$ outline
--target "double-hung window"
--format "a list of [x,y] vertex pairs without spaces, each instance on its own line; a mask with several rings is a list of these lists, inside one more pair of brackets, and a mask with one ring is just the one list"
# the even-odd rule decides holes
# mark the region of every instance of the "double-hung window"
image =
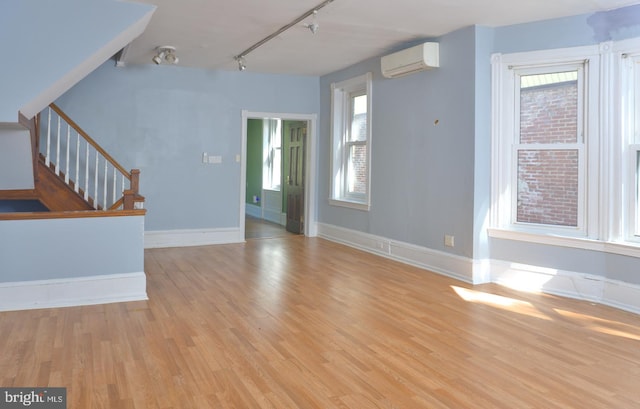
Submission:
[[512,205],[512,213],[515,223],[522,224],[555,226],[583,230],[584,226],[585,188],[585,148],[583,115],[584,95],[584,68],[582,64],[570,64],[566,66],[515,69],[514,75],[516,99],[514,124],[515,128],[513,145],[512,182],[514,186]]
[[493,56],[493,108],[494,122],[492,142],[492,227],[508,231],[576,237],[595,238],[598,234],[598,153],[599,147],[597,84],[598,55],[592,55],[593,49],[585,46],[566,55],[552,52],[538,52]]
[[633,242],[640,242],[640,51],[634,53],[624,54],[621,60],[621,91],[623,112],[622,113],[622,148],[623,152],[622,161],[625,165],[622,176],[624,182],[622,192],[626,206],[624,206],[623,217],[624,221],[622,226],[625,240]]
[[344,206],[364,210],[368,210],[370,206],[371,135],[371,86],[372,80],[371,73],[331,85],[332,113],[332,171],[330,204]]

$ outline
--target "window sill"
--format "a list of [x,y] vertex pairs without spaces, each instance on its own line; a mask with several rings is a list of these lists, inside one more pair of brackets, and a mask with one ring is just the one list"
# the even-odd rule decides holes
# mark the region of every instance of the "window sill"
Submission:
[[488,233],[489,237],[501,239],[522,241],[532,243],[555,246],[603,252],[633,257],[640,258],[640,243],[603,241],[585,238],[568,237],[548,234],[542,234],[518,231],[496,228],[489,228]]
[[365,211],[369,211],[370,209],[370,204],[368,204],[360,202],[350,201],[340,199],[329,199],[329,204],[333,206],[338,206]]

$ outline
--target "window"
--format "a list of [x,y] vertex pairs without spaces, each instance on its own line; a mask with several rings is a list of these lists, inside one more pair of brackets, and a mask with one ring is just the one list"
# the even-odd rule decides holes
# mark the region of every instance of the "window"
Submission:
[[625,239],[634,242],[640,242],[640,53],[624,55],[621,62],[622,70],[622,84],[621,88],[623,104],[623,119],[622,123],[623,147],[624,154],[621,162],[625,164],[626,169],[623,173],[624,186],[623,190],[626,206],[623,212],[626,221],[623,225]]
[[515,69],[514,76],[516,83],[515,89],[517,102],[514,121],[516,127],[514,145],[515,166],[513,170],[516,181],[514,217],[516,223],[560,226],[582,228],[582,208],[584,204],[584,155],[585,149],[582,114],[584,102],[583,65],[560,67],[547,67],[540,69]]
[[281,142],[282,144],[281,120],[277,119],[265,119],[263,122],[263,149],[263,189],[279,191],[281,187],[281,177],[282,155]]
[[496,228],[519,232],[590,238],[597,238],[599,233],[598,217],[599,161],[599,142],[597,89],[599,57],[590,46],[561,52],[537,52],[493,56],[493,104],[494,116],[492,166],[492,225]]
[[338,83],[331,85],[332,109],[332,171],[330,204],[368,210],[370,206],[371,135],[371,73]]
[[494,237],[609,252],[640,258],[640,38],[593,46],[492,56],[492,168],[490,236]]

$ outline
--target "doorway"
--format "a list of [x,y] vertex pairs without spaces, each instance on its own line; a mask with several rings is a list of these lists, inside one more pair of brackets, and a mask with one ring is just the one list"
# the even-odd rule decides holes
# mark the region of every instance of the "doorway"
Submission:
[[264,237],[291,234],[303,234],[307,236],[315,236],[317,231],[314,214],[315,208],[315,140],[313,136],[316,123],[316,115],[263,113],[243,111],[243,122],[241,196],[240,216],[241,230],[247,238]]

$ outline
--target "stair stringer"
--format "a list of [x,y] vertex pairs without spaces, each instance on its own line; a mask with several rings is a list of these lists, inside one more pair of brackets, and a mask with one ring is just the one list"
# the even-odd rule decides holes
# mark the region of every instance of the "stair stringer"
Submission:
[[48,166],[39,158],[37,166],[37,174],[35,180],[35,190],[40,202],[51,211],[68,211],[95,210],[83,197],[72,189],[56,172]]

